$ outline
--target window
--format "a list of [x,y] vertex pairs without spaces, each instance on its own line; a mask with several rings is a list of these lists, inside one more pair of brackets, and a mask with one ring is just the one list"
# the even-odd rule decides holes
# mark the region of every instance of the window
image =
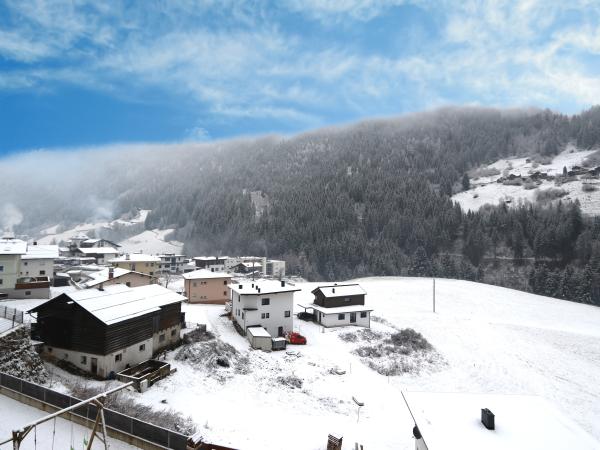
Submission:
[[193,282],[193,287],[197,287],[197,283],[195,282]]
[[263,298],[262,300],[262,304],[263,306],[268,305],[270,305],[270,299],[268,298]]
[[0,278],[0,285],[4,284],[3,283],[3,279]]
[[86,365],[87,363],[87,356],[83,355],[81,357],[81,364]]
[[345,318],[345,314],[338,314],[338,320],[344,320]]
[[28,265],[28,262],[25,262],[23,263],[25,267],[26,266]]
[[146,262],[145,265],[145,267],[149,267],[149,263]]
[[129,282],[127,282],[125,283],[127,287],[131,287],[131,283]]
[[25,291],[25,295],[27,296],[31,295],[31,291]]
[[361,318],[366,318],[367,316],[367,312],[361,312],[360,315]]
[[225,291],[223,291],[223,295],[226,296],[227,294],[227,292]]
[[145,351],[145,344],[141,344],[139,347],[139,350],[140,352]]
[[290,317],[291,314],[289,310],[287,311],[285,311],[284,316],[285,317],[287,318]]
[[261,316],[262,319],[268,319],[270,317],[270,313],[262,313]]
[[41,275],[45,275],[46,274],[45,270],[40,270],[39,274]]
[[115,357],[115,362],[123,361],[122,360],[122,354],[116,354]]
[[225,285],[227,285],[227,280],[224,280],[223,283]]
[[245,319],[245,314],[246,313],[242,312],[242,319]]
[[154,272],[150,271],[152,272],[149,272],[149,275],[152,275],[150,276],[154,275]]
[[174,330],[171,330],[171,335],[173,338],[176,334],[176,329],[172,329]]
[[162,334],[159,337],[159,342],[164,342],[165,340],[165,336],[166,335]]

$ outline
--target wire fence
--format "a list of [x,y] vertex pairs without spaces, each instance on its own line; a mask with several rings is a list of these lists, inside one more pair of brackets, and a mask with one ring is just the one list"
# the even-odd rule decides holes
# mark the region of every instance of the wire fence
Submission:
[[[186,450],[187,436],[134,418],[112,410],[105,409],[104,414],[107,427],[126,433],[165,448],[179,450]],[[0,386],[30,397],[60,409],[66,408],[81,402],[81,400],[7,374],[0,372]],[[97,407],[91,403],[71,411],[72,413],[93,423],[97,413]]]

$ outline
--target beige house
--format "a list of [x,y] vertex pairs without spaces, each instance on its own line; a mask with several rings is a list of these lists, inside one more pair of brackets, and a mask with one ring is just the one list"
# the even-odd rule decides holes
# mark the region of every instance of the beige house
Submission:
[[129,287],[138,287],[157,283],[157,278],[141,272],[135,272],[117,267],[117,268],[110,267],[102,270],[90,273],[86,275],[87,280],[79,285],[85,288],[103,288],[110,285],[123,284]]
[[116,267],[136,272],[139,272],[147,274],[151,276],[158,274],[161,264],[161,259],[156,256],[139,253],[128,253],[117,258],[111,259],[109,263]]
[[228,286],[232,279],[232,276],[223,272],[215,272],[204,269],[194,271],[183,274],[185,295],[191,303],[225,304],[229,300],[230,292]]

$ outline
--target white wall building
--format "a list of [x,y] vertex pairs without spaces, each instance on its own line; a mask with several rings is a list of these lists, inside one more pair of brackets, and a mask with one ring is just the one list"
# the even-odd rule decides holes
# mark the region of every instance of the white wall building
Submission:
[[27,253],[27,243],[21,240],[10,237],[0,238],[0,292],[5,292],[14,290],[15,286],[20,275],[19,274],[21,261],[21,257]]
[[286,333],[293,331],[293,314],[294,292],[301,290],[282,281],[263,281],[251,283],[235,284],[230,285],[232,300],[232,318],[241,328],[245,332],[249,326],[261,326],[267,330],[272,337],[282,336]]
[[35,243],[28,245],[26,254],[22,255],[19,273],[20,277],[40,277],[47,276],[52,283],[54,276],[54,266],[55,260],[59,258],[59,249],[58,245],[39,245]]

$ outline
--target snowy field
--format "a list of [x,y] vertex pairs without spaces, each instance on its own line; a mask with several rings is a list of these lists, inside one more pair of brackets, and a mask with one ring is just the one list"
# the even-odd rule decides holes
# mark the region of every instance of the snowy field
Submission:
[[[207,324],[217,337],[237,349],[240,358],[247,358],[247,371],[239,373],[232,368],[205,368],[206,361],[196,362],[175,360],[177,349],[166,356],[177,372],[154,385],[144,394],[132,393],[136,400],[160,408],[172,408],[192,417],[207,441],[243,449],[279,450],[283,448],[305,450],[325,448],[328,434],[334,432],[344,435],[344,448],[359,443],[370,449],[413,449],[412,421],[401,395],[402,391],[450,392],[537,395],[547,400],[568,418],[578,424],[591,439],[600,440],[600,385],[594,381],[600,378],[600,308],[553,299],[493,286],[454,280],[436,279],[436,313],[432,312],[432,281],[424,278],[369,278],[358,280],[367,292],[367,304],[374,308],[374,316],[387,319],[384,323],[372,321],[372,330],[383,332],[410,327],[421,333],[437,350],[439,358],[419,372],[387,377],[369,368],[352,351],[356,344],[340,340],[339,335],[356,328],[323,329],[315,324],[295,320],[295,328],[309,339],[307,346],[288,346],[288,352],[267,353],[251,350],[246,340],[235,332],[220,305],[183,304],[187,321]],[[296,293],[295,304],[310,304],[315,283],[299,283],[302,292]],[[351,397],[365,403],[357,423],[357,409]],[[280,382],[290,378],[302,380],[301,387]],[[25,308],[25,301],[14,301],[13,306]]]
[[[62,450],[71,448],[76,449],[85,449],[84,440],[90,437],[90,429],[58,417],[55,425],[53,420],[41,424],[25,438],[20,448],[26,450],[42,449],[47,450],[53,449]],[[43,411],[21,403],[9,397],[0,394],[0,410],[1,414],[0,425],[0,442],[12,436],[12,431],[49,414]],[[132,450],[138,448],[109,437],[108,441],[111,450]],[[104,449],[103,444],[95,438],[92,449]],[[2,450],[12,449],[12,442],[0,446]],[[52,444],[54,435],[54,446]]]
[[169,229],[163,230],[155,229],[153,230],[147,230],[120,242],[121,248],[118,250],[123,253],[127,253],[142,252],[148,254],[159,254],[168,253],[181,254],[183,247],[183,243],[176,241],[168,241],[165,237],[175,230]]
[[[501,201],[511,200],[513,205],[517,205],[521,201],[534,202],[536,192],[557,187],[553,181],[544,181],[535,189],[526,189],[522,186],[504,185],[495,181],[502,176],[503,171],[519,176],[527,177],[530,173],[538,171],[553,176],[562,174],[563,166],[569,170],[574,166],[581,166],[584,160],[596,151],[593,150],[579,151],[570,145],[567,149],[555,157],[550,164],[546,164],[535,167],[532,162],[527,162],[527,158],[502,159],[486,167],[500,170],[500,175],[482,177],[471,180],[472,189],[454,195],[452,199],[460,204],[463,209],[474,211],[486,204],[496,205]],[[562,200],[580,200],[582,211],[587,214],[596,215],[600,214],[600,183],[597,179],[588,181],[597,184],[598,190],[591,192],[584,192],[582,188],[584,180],[579,179],[565,183],[558,187],[567,191],[567,195]]]
[[[186,320],[205,324],[223,340],[249,356],[251,370],[247,375],[222,370],[226,377],[219,379],[188,363],[174,360],[174,351],[167,357],[179,371],[136,398],[157,408],[169,407],[190,415],[200,427],[208,441],[245,449],[323,449],[329,433],[338,432],[344,436],[345,447],[358,442],[371,449],[411,449],[415,447],[411,436],[412,422],[401,396],[401,390],[417,391],[528,394],[544,397],[594,437],[600,440],[600,387],[594,380],[600,379],[600,308],[551,299],[508,289],[462,281],[437,280],[436,314],[431,312],[431,279],[373,278],[359,281],[368,292],[367,301],[375,310],[374,315],[385,318],[397,328],[411,327],[420,332],[434,345],[445,361],[418,374],[388,377],[377,374],[351,353],[352,345],[337,337],[348,329],[322,329],[314,324],[295,320],[295,327],[309,339],[307,346],[288,346],[298,355],[289,355],[285,352],[266,353],[250,350],[246,340],[234,332],[229,321],[221,316],[223,307],[185,304]],[[295,303],[310,303],[315,283],[304,283]],[[301,388],[286,387],[277,381],[279,376],[297,376],[304,382]],[[365,403],[357,424],[357,409],[352,400],[353,396]],[[372,321],[373,329],[385,331],[387,326]],[[332,368],[347,371],[343,376],[330,373]]]

